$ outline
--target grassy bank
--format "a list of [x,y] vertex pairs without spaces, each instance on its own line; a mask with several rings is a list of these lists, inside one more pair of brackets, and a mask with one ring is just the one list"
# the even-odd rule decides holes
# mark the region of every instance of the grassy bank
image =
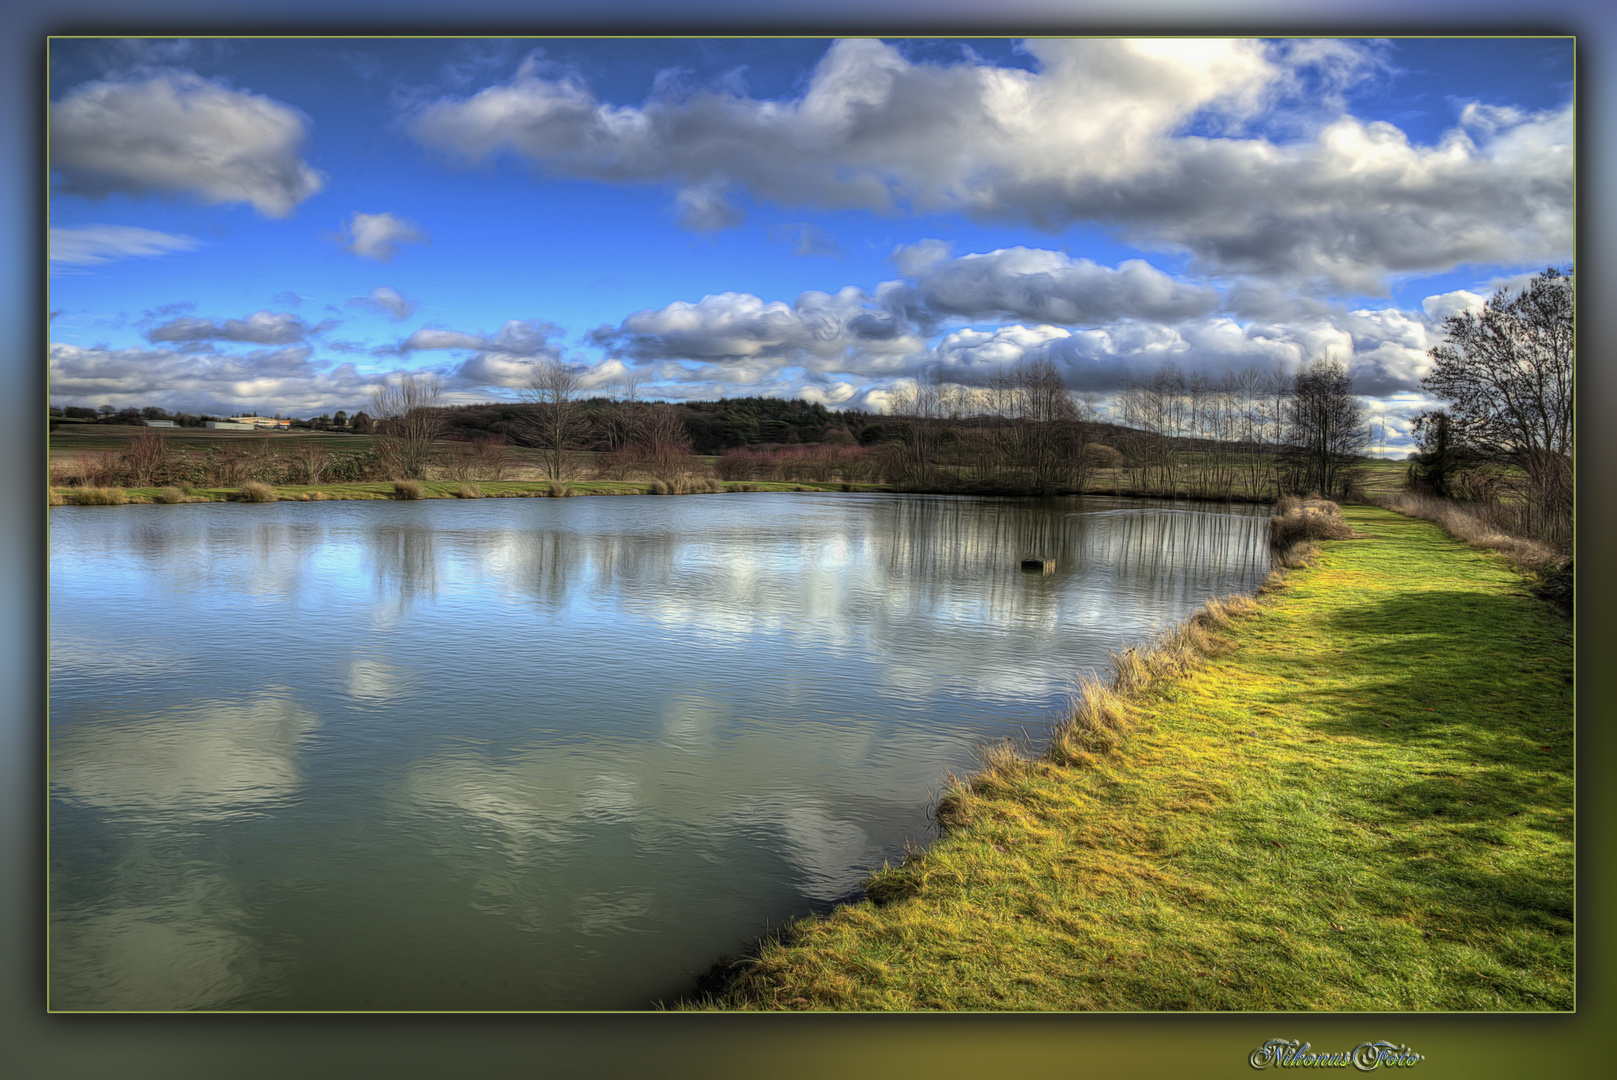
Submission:
[[867,900],[792,926],[753,961],[736,965],[723,997],[704,1006],[747,1009],[1314,1010],[1553,1010],[1573,1007],[1573,752],[1571,624],[1534,598],[1499,557],[1465,547],[1430,524],[1371,507],[1343,511],[1359,539],[1322,543],[1320,556],[1254,604],[1193,631],[1213,638],[1200,667],[1154,684],[1134,653],[1118,669],[1143,690],[1101,698],[1101,715],[1034,763],[997,754],[973,784],[957,786],[940,810],[950,829],[933,846],[873,878]]

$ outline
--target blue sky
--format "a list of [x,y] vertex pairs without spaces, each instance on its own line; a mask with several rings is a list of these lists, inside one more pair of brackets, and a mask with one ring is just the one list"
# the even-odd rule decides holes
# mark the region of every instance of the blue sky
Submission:
[[632,373],[643,396],[675,400],[761,393],[879,411],[893,388],[933,372],[969,386],[1022,359],[1054,359],[1073,389],[1104,405],[1123,380],[1170,362],[1191,373],[1341,360],[1388,425],[1387,448],[1403,451],[1408,415],[1431,405],[1418,386],[1444,317],[1573,254],[1572,47],[1571,39],[1101,40],[482,40],[478,39],[53,40],[50,50],[51,402],[308,415],[361,408],[376,387],[410,369],[438,373],[452,402],[512,399],[535,359],[574,363],[591,386],[610,393]]

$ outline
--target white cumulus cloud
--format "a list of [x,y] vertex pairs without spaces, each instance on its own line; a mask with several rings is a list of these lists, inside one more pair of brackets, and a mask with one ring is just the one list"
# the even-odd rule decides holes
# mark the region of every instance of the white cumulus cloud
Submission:
[[[979,62],[912,62],[898,48],[873,40],[838,41],[829,48],[798,98],[766,101],[723,90],[661,93],[636,106],[604,102],[577,76],[547,77],[544,65],[528,62],[507,82],[419,107],[406,127],[420,143],[468,161],[512,152],[555,174],[609,181],[672,184],[685,221],[693,228],[716,228],[738,220],[737,192],[785,206],[926,213],[956,211],[1055,230],[1086,221],[1109,227],[1140,247],[1188,251],[1213,271],[1271,275],[1335,290],[1379,291],[1388,275],[1462,265],[1563,259],[1571,246],[1572,107],[1539,113],[1472,106],[1439,146],[1417,146],[1391,123],[1363,121],[1343,111],[1341,90],[1378,66],[1372,48],[1348,41],[1039,39],[1022,45],[1038,62],[1033,72]],[[1265,120],[1285,137],[1254,134]]]
[[323,177],[299,157],[308,133],[304,116],[290,106],[179,70],[166,70],[145,77],[88,82],[71,90],[50,109],[50,166],[61,175],[63,191],[94,197],[120,192],[135,196],[189,194],[208,204],[248,203],[267,216],[281,217],[322,188]]
[[424,243],[430,239],[429,235],[415,223],[398,217],[389,212],[374,214],[355,212],[344,225],[345,248],[355,255],[386,263],[396,255],[400,245],[408,243]]

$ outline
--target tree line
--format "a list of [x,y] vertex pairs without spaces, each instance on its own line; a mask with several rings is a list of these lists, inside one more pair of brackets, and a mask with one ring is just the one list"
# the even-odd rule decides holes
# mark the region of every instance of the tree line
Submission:
[[[726,479],[878,481],[910,490],[1057,493],[1105,490],[1263,500],[1315,492],[1335,499],[1353,496],[1372,439],[1368,410],[1341,364],[1322,359],[1297,372],[1248,368],[1212,376],[1167,364],[1125,382],[1103,413],[1094,400],[1071,392],[1055,364],[1037,358],[997,372],[977,385],[962,385],[934,372],[895,392],[885,415],[836,410],[801,400],[743,398],[677,403],[642,400],[632,379],[611,396],[585,395],[581,373],[555,360],[536,363],[516,402],[445,406],[435,377],[411,374],[377,391],[365,411],[297,423],[373,434],[370,447],[355,456],[213,450],[203,456],[167,454],[144,442],[126,470],[146,481],[183,466],[213,484],[254,468],[312,479],[420,479],[437,469],[455,478],[500,479],[516,470],[513,445],[536,450],[549,479],[564,480],[578,471],[585,451],[599,476],[677,479],[709,472],[699,456],[719,457],[713,470]],[[1550,268],[1516,292],[1502,288],[1480,310],[1450,316],[1422,387],[1446,406],[1416,416],[1409,484],[1418,491],[1496,508],[1517,533],[1569,549],[1573,525],[1574,291],[1570,270]],[[66,419],[88,414],[99,420],[191,419],[187,413],[103,408],[51,410]]]
[[1570,553],[1574,524],[1575,433],[1574,429],[1575,293],[1571,268],[1549,268],[1517,292],[1501,288],[1480,311],[1458,313],[1444,321],[1445,343],[1431,350],[1434,366],[1421,385],[1447,407],[1420,414],[1414,429],[1419,449],[1410,470],[1411,486],[1435,496],[1469,502],[1493,510],[1510,532],[1544,541]]

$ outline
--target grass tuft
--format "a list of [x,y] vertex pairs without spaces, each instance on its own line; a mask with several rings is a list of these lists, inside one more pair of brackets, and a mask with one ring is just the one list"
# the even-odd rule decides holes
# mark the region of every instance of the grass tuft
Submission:
[[66,493],[67,501],[74,505],[124,505],[129,501],[126,494],[121,488],[103,487],[84,487]]
[[1302,541],[1353,539],[1356,535],[1343,519],[1340,507],[1335,503],[1312,495],[1306,498],[1287,496],[1278,501],[1269,529],[1270,543],[1276,551],[1282,551]]
[[420,482],[412,480],[395,481],[393,486],[394,498],[400,500],[421,500],[424,496],[423,488]]
[[239,485],[237,492],[238,501],[258,503],[265,503],[278,501],[278,497],[274,489],[269,485],[256,481],[247,481]]
[[185,501],[185,493],[176,487],[169,486],[161,489],[152,497],[154,502],[166,504],[177,504]]
[[477,484],[468,482],[459,484],[456,488],[449,489],[451,494],[460,499],[479,499],[483,497],[483,493]]

